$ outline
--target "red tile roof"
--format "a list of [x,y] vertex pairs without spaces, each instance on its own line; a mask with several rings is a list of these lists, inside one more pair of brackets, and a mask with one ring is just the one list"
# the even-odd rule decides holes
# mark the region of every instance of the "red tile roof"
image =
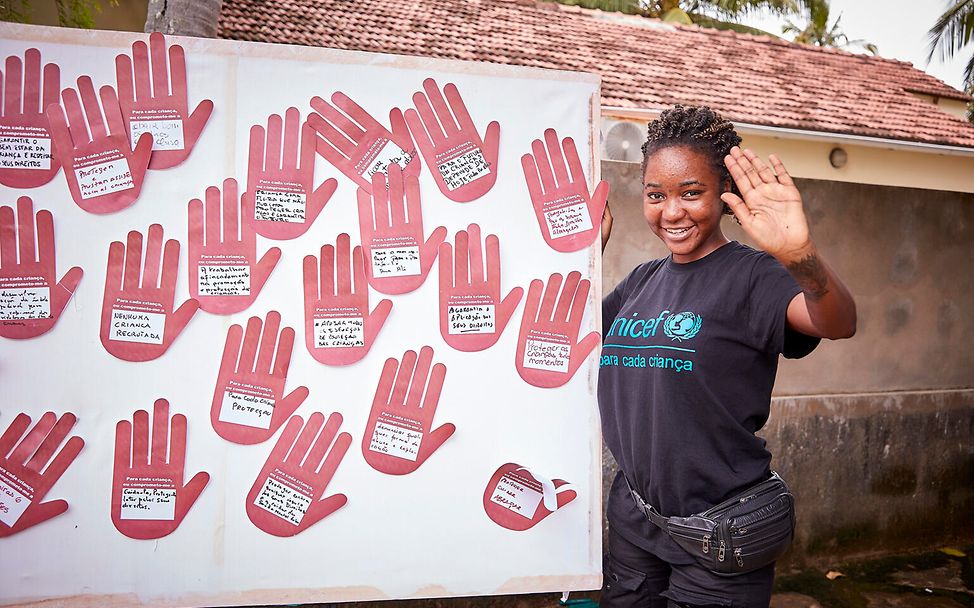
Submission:
[[710,105],[737,122],[974,148],[974,126],[918,98],[914,93],[966,101],[968,96],[904,62],[790,43],[770,36],[754,36],[689,26],[676,26],[645,18],[608,13],[531,0],[224,0],[220,21],[220,37],[242,40],[298,44],[364,51],[480,61],[555,69],[601,73],[603,106],[657,110],[678,103]]

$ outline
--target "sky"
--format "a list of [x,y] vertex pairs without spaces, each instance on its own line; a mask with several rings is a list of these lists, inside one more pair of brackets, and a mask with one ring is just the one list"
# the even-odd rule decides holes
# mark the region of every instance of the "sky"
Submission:
[[[878,46],[879,55],[908,62],[958,89],[962,89],[964,67],[974,51],[974,44],[969,44],[948,63],[941,63],[936,56],[927,65],[926,60],[928,49],[926,34],[948,5],[948,0],[831,0],[831,21],[841,14],[840,28],[850,40],[863,39]],[[746,23],[779,35],[783,21],[752,16]]]

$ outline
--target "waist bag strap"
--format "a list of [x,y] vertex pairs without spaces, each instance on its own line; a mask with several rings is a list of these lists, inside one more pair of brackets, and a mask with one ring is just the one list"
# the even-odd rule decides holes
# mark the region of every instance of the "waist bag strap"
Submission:
[[667,533],[668,529],[669,518],[663,516],[652,506],[647,503],[633,488],[629,481],[627,476],[623,474],[630,493],[637,507],[652,523]]

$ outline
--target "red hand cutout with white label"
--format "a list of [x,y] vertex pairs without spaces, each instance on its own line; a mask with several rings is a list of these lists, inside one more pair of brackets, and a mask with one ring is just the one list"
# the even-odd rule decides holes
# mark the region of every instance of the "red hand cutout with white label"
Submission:
[[85,211],[98,214],[110,213],[129,207],[139,197],[152,149],[152,135],[147,132],[140,136],[132,150],[115,91],[111,86],[102,86],[97,96],[89,75],[78,78],[78,92],[70,88],[62,90],[62,106],[52,105],[46,109],[53,139],[53,153],[65,170],[65,177],[74,202]]
[[350,252],[350,235],[343,233],[338,236],[336,246],[325,245],[320,249],[321,263],[313,255],[305,256],[303,269],[305,310],[305,333],[307,349],[316,360],[327,365],[347,365],[360,360],[368,353],[392,308],[392,301],[383,298],[370,314],[368,285],[366,281],[362,248],[357,246]]
[[240,325],[231,325],[227,336],[211,408],[211,422],[218,435],[231,442],[242,444],[257,444],[270,438],[305,400],[310,392],[302,385],[284,397],[284,391],[296,332],[288,326],[279,332],[281,317],[277,311],[269,311],[265,323],[258,317],[250,317],[245,333]]
[[73,267],[57,282],[53,217],[50,211],[42,210],[36,214],[36,232],[32,200],[28,197],[20,197],[17,202],[17,219],[11,206],[0,207],[0,336],[16,339],[32,338],[43,334],[53,328],[84,274],[80,267]]
[[52,487],[72,463],[85,444],[78,436],[71,437],[60,450],[58,448],[68,435],[76,420],[75,414],[67,413],[58,418],[53,412],[46,412],[28,432],[32,418],[22,412],[14,419],[0,438],[0,538],[13,535],[64,513],[68,508],[68,503],[63,500],[41,502]]
[[322,413],[314,412],[305,426],[300,416],[291,417],[247,496],[246,510],[249,518],[258,528],[271,535],[282,537],[294,536],[304,531],[344,506],[348,499],[343,493],[321,498],[351,443],[351,436],[345,432],[337,433],[343,419],[339,413],[331,413],[326,424]]
[[414,109],[408,109],[405,113],[407,124],[440,191],[448,198],[456,202],[470,202],[482,196],[491,189],[496,181],[500,126],[496,120],[488,125],[482,140],[455,85],[449,82],[441,93],[435,81],[429,77],[423,84],[424,92],[418,92],[413,95]]
[[587,357],[600,342],[600,332],[591,332],[579,342],[577,340],[590,288],[590,281],[583,279],[578,271],[569,272],[562,289],[562,275],[555,273],[550,276],[547,285],[536,279],[531,283],[522,317],[515,362],[518,373],[529,384],[544,388],[554,388],[567,383]]
[[184,50],[179,44],[169,46],[168,58],[164,34],[155,32],[149,35],[149,45],[142,41],[133,42],[131,58],[124,54],[116,55],[116,77],[122,116],[131,142],[137,141],[142,133],[149,132],[153,137],[152,152],[149,169],[165,169],[178,165],[188,158],[209,118],[213,108],[212,100],[203,100],[190,115],[188,104],[187,80]]
[[567,482],[561,479],[548,480],[515,463],[506,463],[497,470],[488,483],[483,496],[483,506],[489,518],[502,527],[516,531],[523,531],[532,527],[576,498],[576,493]]
[[163,355],[200,307],[195,299],[186,300],[178,309],[174,309],[175,289],[178,271],[179,243],[174,239],[167,241],[163,253],[163,227],[157,223],[149,227],[145,251],[143,257],[143,234],[130,230],[126,244],[116,241],[111,244],[109,250],[101,323],[101,341],[107,351],[117,358],[129,361],[148,361]]
[[220,188],[213,186],[206,188],[205,204],[197,198],[190,201],[188,208],[189,290],[203,311],[219,314],[228,314],[243,311],[253,303],[281,256],[280,248],[272,247],[257,262],[256,235],[249,223],[241,221],[244,205],[242,197],[238,197],[237,183],[235,179],[229,178],[223,181],[222,202]]
[[547,129],[544,134],[545,142],[536,139],[532,143],[532,154],[522,155],[521,162],[530,196],[543,237],[552,249],[562,252],[577,251],[590,246],[600,234],[601,217],[607,201],[609,185],[607,181],[602,180],[590,197],[579,157],[572,137],[565,138],[560,147],[556,132],[552,129]]
[[43,84],[40,52],[35,48],[26,50],[23,62],[16,56],[7,56],[3,73],[0,77],[3,98],[0,109],[0,184],[17,189],[38,187],[51,181],[60,169],[60,162],[52,153],[52,145],[49,121],[43,110],[49,105],[57,104],[60,91],[60,71],[58,65],[49,63],[43,66]]
[[283,123],[280,115],[272,114],[268,119],[266,130],[257,124],[252,127],[250,133],[246,218],[257,233],[268,238],[282,240],[296,238],[307,231],[337,188],[337,180],[330,178],[314,189],[315,134],[307,122],[301,123],[298,108],[291,107],[286,111]]
[[436,258],[440,244],[445,240],[447,232],[445,227],[437,227],[425,242],[419,184],[415,176],[403,176],[397,165],[390,165],[387,184],[385,174],[377,173],[372,176],[374,186],[370,192],[361,187],[358,191],[359,222],[362,245],[365,256],[365,267],[370,285],[378,291],[388,294],[408,293],[420,287],[425,280]]
[[155,401],[151,425],[151,448],[149,414],[143,410],[135,411],[132,423],[123,419],[116,424],[111,516],[114,527],[124,535],[134,539],[155,539],[163,537],[176,530],[208,483],[209,475],[205,472],[199,472],[183,486],[187,431],[187,420],[183,414],[175,414],[170,421],[168,401],[160,398]]
[[447,344],[460,351],[477,351],[486,349],[496,343],[511,317],[523,294],[522,287],[515,287],[502,301],[499,241],[497,235],[488,235],[486,239],[486,276],[484,272],[484,256],[482,250],[480,229],[477,224],[471,224],[466,231],[459,231],[456,235],[456,250],[447,241],[440,246],[439,261],[440,332]]
[[397,165],[406,175],[415,176],[419,174],[421,164],[401,110],[394,107],[390,112],[391,133],[355,102],[341,92],[336,92],[331,96],[332,105],[320,97],[314,97],[310,103],[315,111],[308,116],[308,123],[318,135],[317,152],[362,188],[371,191],[373,175],[386,173],[390,166]]
[[457,429],[452,423],[444,424],[434,430],[433,423],[446,372],[446,366],[441,363],[432,364],[433,352],[432,347],[424,346],[418,355],[410,350],[403,355],[401,363],[394,358],[386,359],[377,387],[366,430],[362,440],[362,452],[369,465],[379,472],[394,475],[403,475],[416,471]]

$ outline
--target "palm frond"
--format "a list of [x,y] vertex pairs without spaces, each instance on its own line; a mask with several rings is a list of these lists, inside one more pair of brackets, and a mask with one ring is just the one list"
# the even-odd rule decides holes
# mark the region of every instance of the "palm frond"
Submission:
[[777,37],[776,35],[758,28],[748,26],[730,21],[724,21],[699,13],[688,13],[694,24],[703,27],[721,30],[730,30],[742,33],[763,36]]
[[953,55],[970,42],[974,33],[974,0],[955,0],[954,4],[948,8],[937,20],[933,27],[927,33],[929,43],[927,60],[928,64],[939,49],[939,58],[944,61],[949,60]]

